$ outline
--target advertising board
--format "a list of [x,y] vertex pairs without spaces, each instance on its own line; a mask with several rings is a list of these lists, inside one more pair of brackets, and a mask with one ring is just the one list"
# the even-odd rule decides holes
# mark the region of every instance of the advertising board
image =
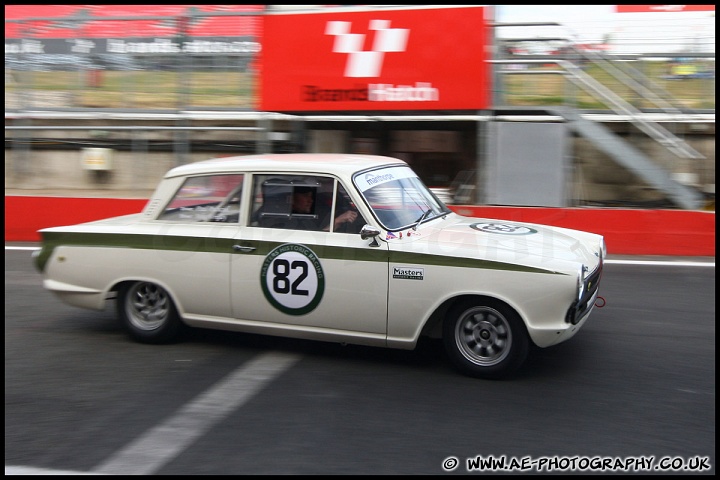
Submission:
[[325,12],[270,13],[265,17],[261,58],[261,110],[275,111],[462,110],[487,109],[491,90],[487,49],[490,35],[483,7],[408,7],[369,11],[336,9]]

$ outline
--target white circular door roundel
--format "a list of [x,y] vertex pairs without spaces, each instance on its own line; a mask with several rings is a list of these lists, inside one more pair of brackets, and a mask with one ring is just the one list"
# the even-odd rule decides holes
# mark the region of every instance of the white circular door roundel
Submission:
[[323,296],[325,285],[325,278],[321,263],[313,251],[303,245],[295,244],[283,244],[272,250],[266,257],[262,265],[260,279],[263,292],[267,300],[277,309],[287,314],[294,315],[301,315],[309,313],[318,306]]

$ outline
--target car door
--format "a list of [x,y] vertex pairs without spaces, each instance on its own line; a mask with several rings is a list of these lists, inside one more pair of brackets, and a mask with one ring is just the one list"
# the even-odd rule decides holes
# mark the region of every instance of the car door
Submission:
[[[384,341],[387,328],[388,249],[386,243],[360,238],[357,225],[363,222],[362,215],[353,222],[349,233],[342,233],[342,225],[330,225],[332,219],[342,216],[341,206],[348,200],[347,190],[334,178],[317,175],[254,175],[252,196],[255,204],[247,226],[240,228],[231,262],[231,294],[234,317],[243,322],[259,322],[292,328],[332,330],[339,334],[355,332]],[[314,207],[311,212],[293,213],[290,196],[296,190],[313,189]],[[309,226],[313,220],[320,223]]]
[[152,242],[151,257],[142,259],[137,269],[149,278],[156,278],[171,290],[184,317],[192,318],[205,317],[227,318],[232,316],[229,284],[232,247],[239,230],[239,214],[244,178],[243,174],[195,175],[182,180],[168,204],[159,211],[156,219],[147,226]]

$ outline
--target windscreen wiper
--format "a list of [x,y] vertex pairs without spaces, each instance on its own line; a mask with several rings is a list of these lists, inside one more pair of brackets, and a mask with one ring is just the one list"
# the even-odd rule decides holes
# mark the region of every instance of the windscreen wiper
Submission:
[[428,208],[418,219],[413,227],[413,230],[417,230],[417,228],[424,220],[428,218],[428,217],[432,212],[432,208]]

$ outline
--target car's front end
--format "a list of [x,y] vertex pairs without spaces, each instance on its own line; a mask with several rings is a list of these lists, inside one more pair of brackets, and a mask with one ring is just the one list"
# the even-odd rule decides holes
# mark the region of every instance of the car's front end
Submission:
[[430,320],[430,313],[455,299],[468,297],[491,298],[503,302],[519,314],[533,343],[541,347],[557,344],[572,337],[584,323],[592,310],[596,300],[606,252],[602,236],[560,228],[531,224],[465,217],[451,213],[425,223],[419,228],[389,233],[387,240],[390,251],[390,272],[395,268],[417,268],[423,271],[422,282],[394,282],[391,286],[388,339],[400,341],[411,339],[419,333],[411,322],[405,324],[399,320],[405,316],[425,315]]
[[402,347],[416,342],[421,335],[441,332],[451,359],[466,373],[487,377],[504,375],[522,363],[531,342],[540,347],[547,347],[572,338],[587,320],[596,302],[606,249],[603,237],[592,233],[557,227],[494,219],[464,217],[452,212],[423,184],[412,170],[402,165],[369,169],[356,173],[352,181],[378,225],[383,228],[377,236],[386,241],[389,248],[388,345]]

